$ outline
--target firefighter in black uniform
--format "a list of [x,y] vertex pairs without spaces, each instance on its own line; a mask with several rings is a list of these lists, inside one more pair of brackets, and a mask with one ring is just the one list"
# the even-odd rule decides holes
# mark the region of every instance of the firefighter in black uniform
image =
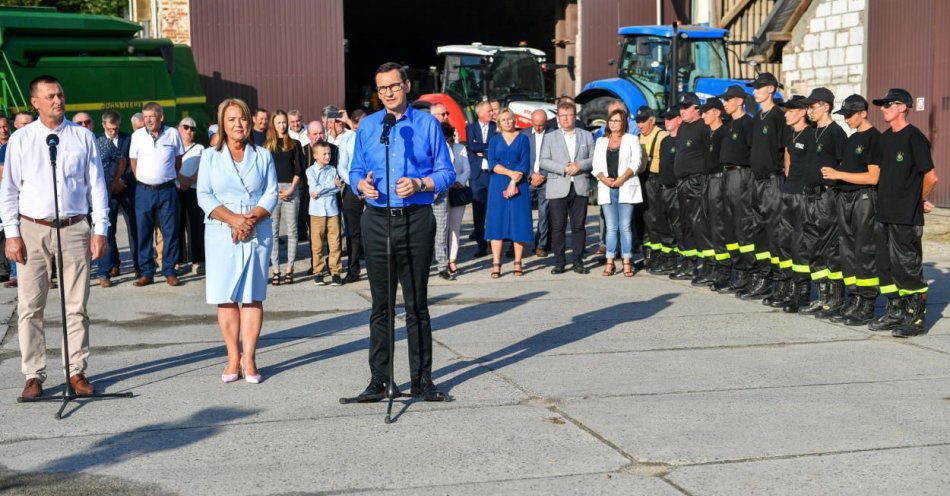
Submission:
[[848,136],[838,123],[834,122],[831,115],[834,103],[834,94],[826,88],[820,87],[814,89],[804,101],[809,106],[808,114],[815,127],[815,154],[812,161],[808,161],[806,173],[806,197],[803,227],[803,253],[809,254],[807,266],[812,280],[817,284],[818,298],[799,311],[804,314],[812,314],[819,318],[829,318],[840,312],[845,303],[845,289],[840,264],[836,207],[837,199],[837,181],[822,178],[821,167],[838,167],[843,157]]
[[815,128],[809,125],[806,118],[807,106],[804,102],[805,98],[798,94],[782,104],[786,111],[784,116],[788,126],[785,156],[785,179],[781,187],[781,206],[778,227],[775,231],[772,251],[779,259],[779,273],[776,277],[777,286],[770,296],[763,299],[763,303],[790,313],[795,313],[803,306],[808,304],[810,291],[810,276],[808,268],[809,253],[803,251],[804,244],[803,235],[806,197],[805,192],[809,180],[807,174],[810,165],[816,162],[814,157],[816,153]]
[[879,142],[880,133],[867,119],[868,102],[861,96],[856,94],[846,98],[836,113],[844,116],[847,124],[855,131],[847,140],[840,168],[823,167],[821,171],[824,178],[838,181],[837,218],[840,260],[845,284],[851,297],[847,307],[839,314],[831,318],[831,322],[849,325],[867,325],[873,318],[879,283],[878,272],[875,262],[875,243],[874,232],[877,198],[876,186],[879,176],[879,166],[871,161]]
[[739,250],[741,257],[751,253],[755,260],[753,281],[746,288],[736,292],[736,296],[745,299],[761,299],[771,294],[773,287],[779,285],[782,273],[778,268],[778,256],[772,252],[777,250],[777,229],[779,224],[781,205],[781,186],[784,180],[783,150],[787,139],[787,127],[782,111],[772,98],[780,85],[773,74],[765,72],[746,85],[754,88],[753,96],[760,108],[753,114],[750,160],[754,180],[747,189],[752,195],[752,214],[749,225],[752,240],[740,240]]
[[661,139],[657,146],[660,160],[657,174],[650,176],[656,179],[656,189],[655,202],[650,205],[650,220],[653,230],[656,234],[662,256],[649,272],[661,275],[674,273],[678,269],[677,256],[679,252],[677,240],[681,233],[680,213],[677,192],[677,181],[674,167],[676,147],[675,142],[679,127],[682,121],[678,109],[671,109],[664,112],[665,128],[669,134]]
[[723,168],[720,158],[721,147],[728,130],[723,124],[722,117],[725,111],[721,100],[716,97],[709,97],[701,107],[703,121],[710,128],[710,137],[706,159],[707,189],[705,204],[707,235],[706,239],[707,245],[703,247],[704,265],[708,267],[703,278],[694,284],[700,286],[715,286],[714,290],[728,285],[731,274],[730,255],[726,247],[725,224],[722,209],[724,189],[723,182]]
[[680,211],[680,218],[682,237],[678,242],[684,260],[678,271],[669,276],[673,279],[699,279],[698,271],[701,261],[702,247],[709,245],[706,225],[705,200],[707,183],[706,160],[710,138],[710,128],[702,121],[700,111],[701,102],[695,93],[681,93],[678,104],[682,121],[676,137],[676,147],[674,167],[678,183],[677,192]]
[[[635,115],[636,125],[639,131],[639,141],[646,159],[646,165],[642,174],[644,178],[642,182],[646,198],[642,205],[645,210],[642,215],[647,238],[643,242],[645,263],[644,268],[648,270],[657,268],[666,258],[664,254],[664,246],[661,240],[664,236],[658,232],[651,215],[653,209],[652,204],[658,195],[659,183],[658,175],[660,158],[659,145],[668,133],[657,125],[657,119],[652,109],[647,106],[640,106]],[[671,247],[665,252],[670,253]]]
[[907,122],[907,115],[913,103],[911,95],[904,89],[890,89],[884,98],[872,100],[874,105],[882,107],[883,116],[890,128],[881,134],[876,163],[880,165],[877,218],[875,229],[877,264],[880,275],[880,290],[888,299],[887,312],[869,325],[870,330],[891,330],[894,337],[908,337],[927,333],[925,318],[928,286],[922,277],[922,254],[921,239],[924,221],[922,216],[933,207],[926,199],[937,181],[928,140],[918,128]]
[[735,279],[730,282],[727,277],[723,286],[720,280],[711,288],[721,293],[733,293],[746,287],[750,280],[755,258],[753,252],[739,253],[740,245],[754,245],[752,227],[752,173],[750,167],[750,153],[753,120],[743,107],[747,94],[739,85],[732,85],[720,96],[726,113],[731,117],[725,137],[722,141],[719,160],[723,167],[723,195],[720,214],[724,222],[724,240],[726,249],[730,256],[729,260],[737,273]]

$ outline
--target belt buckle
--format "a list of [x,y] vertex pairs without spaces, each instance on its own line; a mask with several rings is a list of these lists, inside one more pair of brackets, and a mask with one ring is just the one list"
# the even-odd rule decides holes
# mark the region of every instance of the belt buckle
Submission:
[[57,218],[53,218],[47,221],[49,223],[50,227],[57,228],[64,227],[61,219]]
[[396,216],[403,216],[404,214],[404,208],[398,207],[391,207],[390,210],[391,214],[390,215],[395,217]]

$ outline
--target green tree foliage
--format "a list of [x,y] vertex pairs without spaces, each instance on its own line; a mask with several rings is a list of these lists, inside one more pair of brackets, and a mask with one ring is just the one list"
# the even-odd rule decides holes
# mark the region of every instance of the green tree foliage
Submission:
[[112,15],[122,17],[124,12],[128,5],[127,0],[0,0],[0,6],[30,6],[53,7],[62,12],[79,12],[83,13]]

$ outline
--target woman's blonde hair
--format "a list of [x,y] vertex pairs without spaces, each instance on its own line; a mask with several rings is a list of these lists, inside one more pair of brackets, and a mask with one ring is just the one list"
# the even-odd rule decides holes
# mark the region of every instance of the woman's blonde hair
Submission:
[[515,124],[516,119],[514,113],[511,109],[507,107],[501,108],[496,116],[495,122],[500,132],[501,128],[500,122],[502,115],[507,114],[511,116],[513,123],[513,127],[516,132],[518,130]]
[[278,140],[281,140],[281,149],[286,152],[293,149],[293,141],[289,136],[289,130],[282,138],[278,137],[274,121],[278,116],[282,116],[289,122],[288,117],[286,112],[282,110],[277,110],[271,115],[269,124],[267,131],[264,147],[273,152],[277,152],[277,144]]
[[224,126],[225,120],[224,116],[227,109],[233,107],[238,108],[242,116],[247,122],[246,133],[241,141],[243,144],[253,146],[250,129],[251,117],[250,111],[248,105],[243,100],[236,98],[227,98],[219,104],[217,114],[217,120],[219,127],[218,133],[219,139],[214,148],[219,151],[225,146],[227,139]]

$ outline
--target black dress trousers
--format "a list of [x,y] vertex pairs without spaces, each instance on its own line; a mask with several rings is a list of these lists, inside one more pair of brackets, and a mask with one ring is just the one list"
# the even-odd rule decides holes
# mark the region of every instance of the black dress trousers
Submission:
[[365,204],[350,188],[348,185],[344,185],[342,192],[341,210],[346,224],[346,242],[348,262],[348,273],[354,274],[358,274],[360,270],[360,260],[362,256],[362,240],[361,219]]
[[570,221],[572,232],[573,265],[578,266],[583,265],[583,252],[586,242],[586,230],[585,225],[587,209],[588,197],[576,194],[573,183],[566,197],[549,200],[549,221],[551,228],[551,242],[556,264],[562,267],[566,262],[566,229],[568,220]]
[[[392,284],[393,306],[395,306],[395,288],[401,284],[405,306],[411,379],[432,375],[432,329],[427,303],[427,287],[431,262],[433,257],[436,226],[431,205],[418,205],[403,210],[404,215],[392,217]],[[370,323],[369,365],[373,376],[388,378],[390,365],[388,319],[387,295],[387,216],[384,208],[366,207],[361,220],[363,247],[372,300]]]

